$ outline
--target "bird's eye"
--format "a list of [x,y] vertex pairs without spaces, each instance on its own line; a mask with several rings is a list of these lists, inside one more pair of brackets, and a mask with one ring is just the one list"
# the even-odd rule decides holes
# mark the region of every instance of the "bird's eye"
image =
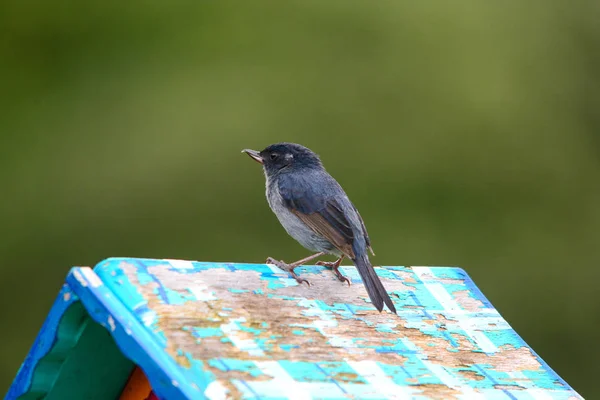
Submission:
[[270,156],[271,160],[273,160],[277,159],[278,155],[279,154],[273,153],[271,153]]

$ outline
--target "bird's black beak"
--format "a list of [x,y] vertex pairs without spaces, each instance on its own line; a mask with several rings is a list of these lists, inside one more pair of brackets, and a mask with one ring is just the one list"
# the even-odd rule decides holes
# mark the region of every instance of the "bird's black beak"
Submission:
[[251,158],[258,162],[258,163],[263,164],[263,160],[259,152],[254,150],[249,149],[245,149],[241,151],[244,153],[247,153]]

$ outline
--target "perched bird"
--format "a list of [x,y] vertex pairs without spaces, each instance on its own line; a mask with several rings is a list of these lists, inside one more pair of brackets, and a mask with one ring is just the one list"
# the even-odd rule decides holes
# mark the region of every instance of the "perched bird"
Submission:
[[289,235],[298,241],[304,247],[317,253],[290,264],[268,257],[267,262],[287,271],[300,283],[311,283],[295,274],[294,269],[306,262],[326,254],[330,254],[339,257],[337,261],[329,263],[321,262],[316,263],[331,268],[340,281],[351,283],[338,269],[343,259],[347,256],[355,264],[373,304],[381,313],[384,302],[390,310],[396,313],[394,305],[387,292],[372,266],[368,256],[368,249],[374,255],[365,225],[358,211],[339,184],[325,169],[317,154],[305,147],[295,143],[278,143],[269,146],[260,152],[248,149],[242,150],[256,161],[263,165],[266,181],[266,197],[271,208]]

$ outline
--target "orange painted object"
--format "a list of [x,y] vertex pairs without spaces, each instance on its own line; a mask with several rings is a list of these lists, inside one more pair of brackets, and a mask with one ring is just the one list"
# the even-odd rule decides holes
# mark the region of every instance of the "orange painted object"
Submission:
[[119,399],[120,400],[145,400],[149,398],[152,392],[152,389],[148,380],[146,376],[142,370],[137,365],[131,374],[127,383]]
[[152,391],[149,396],[146,400],[159,400],[155,393]]

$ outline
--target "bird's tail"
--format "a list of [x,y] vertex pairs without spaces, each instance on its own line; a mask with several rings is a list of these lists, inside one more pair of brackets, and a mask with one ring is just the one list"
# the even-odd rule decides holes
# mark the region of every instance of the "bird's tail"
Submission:
[[374,304],[378,311],[382,311],[384,302],[392,312],[397,313],[394,305],[386,290],[371,264],[366,253],[353,259],[370,298],[373,304]]

